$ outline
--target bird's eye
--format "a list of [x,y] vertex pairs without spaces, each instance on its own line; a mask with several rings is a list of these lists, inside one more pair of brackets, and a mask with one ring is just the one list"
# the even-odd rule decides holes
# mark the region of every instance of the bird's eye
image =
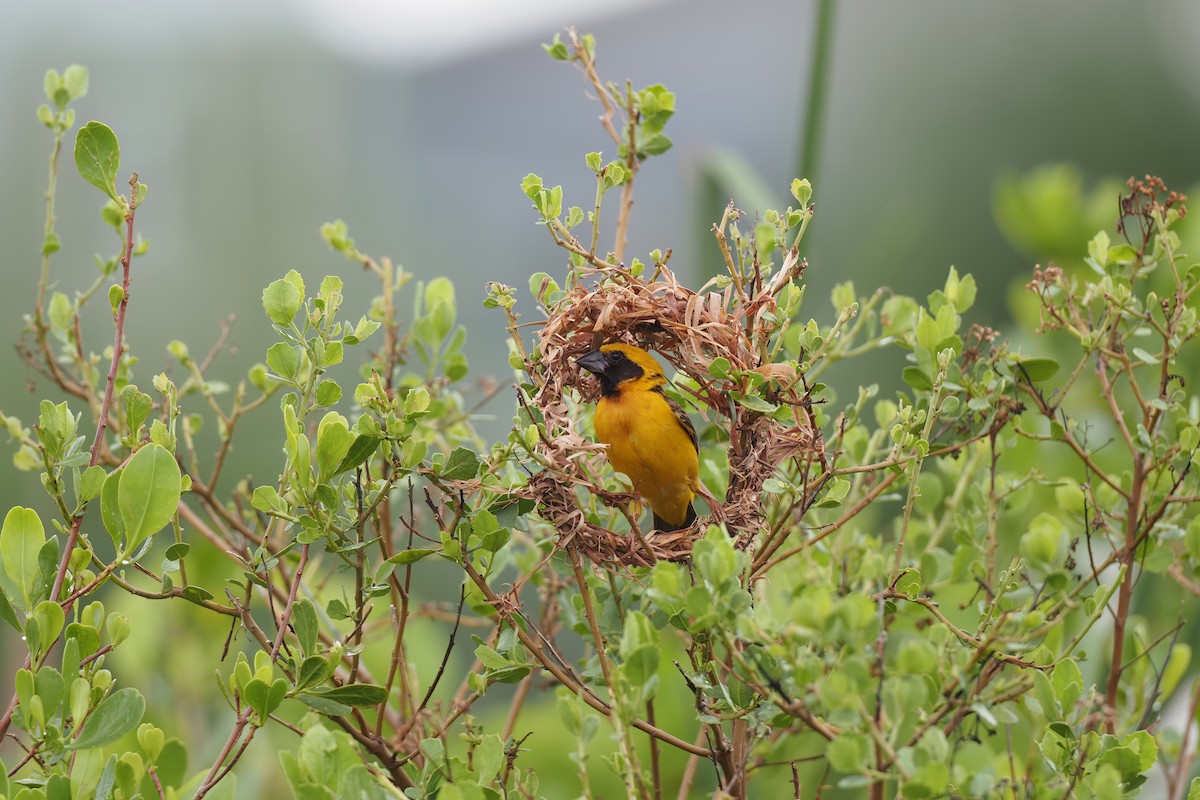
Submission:
[[611,363],[619,363],[625,360],[626,357],[625,354],[619,351],[613,351],[610,355],[609,359]]

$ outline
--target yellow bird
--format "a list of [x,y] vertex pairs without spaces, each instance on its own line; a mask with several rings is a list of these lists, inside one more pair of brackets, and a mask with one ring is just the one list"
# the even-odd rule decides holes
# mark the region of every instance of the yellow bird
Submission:
[[579,358],[576,364],[599,377],[602,395],[594,413],[594,428],[598,440],[609,445],[608,458],[614,469],[627,475],[633,481],[633,489],[651,506],[655,528],[661,531],[679,530],[690,526],[696,518],[692,503],[698,488],[698,441],[694,427],[682,408],[665,394],[663,388],[667,381],[657,361],[644,349],[621,343],[606,345]]

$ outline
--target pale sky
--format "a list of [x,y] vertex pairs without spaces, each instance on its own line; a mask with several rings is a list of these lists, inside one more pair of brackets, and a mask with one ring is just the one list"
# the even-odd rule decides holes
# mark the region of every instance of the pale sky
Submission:
[[545,35],[547,28],[564,19],[572,19],[579,25],[586,25],[633,8],[659,5],[665,0],[518,0],[511,2],[496,0],[329,0],[302,0],[303,17],[315,38],[341,55],[352,59],[385,62],[419,61],[425,63],[449,60],[524,39],[534,33]]

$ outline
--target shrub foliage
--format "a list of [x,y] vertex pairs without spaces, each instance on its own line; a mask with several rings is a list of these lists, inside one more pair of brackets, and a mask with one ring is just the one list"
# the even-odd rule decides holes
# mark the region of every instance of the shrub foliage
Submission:
[[[294,270],[265,287],[261,305],[277,339],[235,388],[207,377],[226,340],[198,357],[182,341],[137,359],[123,332],[147,245],[136,227],[147,186],[121,173],[117,136],[99,121],[79,128],[73,150],[77,173],[106,196],[102,214],[119,244],[89,288],[51,292],[58,158],[89,77],[81,66],[48,72],[40,119],[53,138],[40,284],[21,349],[47,394],[38,409],[4,417],[17,467],[40,474],[45,494],[7,512],[0,535],[0,619],[20,634],[25,657],[1,721],[0,798],[35,799],[233,796],[234,777],[255,749],[276,749],[281,773],[297,798],[744,797],[1134,797],[1151,775],[1170,797],[1200,797],[1190,783],[1199,689],[1182,698],[1184,728],[1162,725],[1163,711],[1191,674],[1182,603],[1153,602],[1200,594],[1200,485],[1191,469],[1200,443],[1200,405],[1179,365],[1191,362],[1200,271],[1180,254],[1183,199],[1153,177],[1128,183],[1115,230],[1072,244],[1078,258],[1033,269],[1022,330],[1010,336],[970,321],[976,283],[955,270],[924,300],[840,283],[826,305],[806,296],[803,238],[815,211],[808,181],[791,183],[795,206],[748,215],[731,203],[712,230],[726,270],[692,291],[672,273],[669,249],[625,256],[638,171],[665,149],[676,97],[664,87],[606,84],[597,73],[594,40],[573,33],[546,46],[550,57],[577,66],[600,105],[616,159],[586,154],[596,194],[575,206],[533,173],[521,185],[566,265],[562,276],[533,275],[528,294],[491,282],[484,302],[509,337],[511,374],[473,400],[454,286],[442,277],[421,282],[393,262],[361,252],[340,220],[321,229],[326,243],[379,282],[369,308],[348,310],[337,274],[312,285]],[[614,338],[653,348],[677,370],[671,393],[697,418],[708,510],[695,529],[666,536],[645,529],[637,501],[588,435],[593,386],[573,358]],[[205,642],[223,727],[218,744],[183,741],[183,726],[111,665],[135,626],[113,598],[176,614],[184,603],[221,622],[228,635]],[[282,446],[276,479],[256,484],[229,473],[228,456],[248,424],[272,428]],[[489,444],[474,427],[481,402],[512,403],[512,431]],[[84,314],[112,315],[112,345],[82,341]]]

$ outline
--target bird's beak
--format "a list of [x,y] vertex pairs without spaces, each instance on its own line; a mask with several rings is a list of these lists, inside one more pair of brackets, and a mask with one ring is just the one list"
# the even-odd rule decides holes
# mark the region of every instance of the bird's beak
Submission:
[[577,359],[577,365],[582,368],[587,370],[593,374],[600,375],[604,373],[607,367],[607,360],[604,354],[599,350],[594,350]]

